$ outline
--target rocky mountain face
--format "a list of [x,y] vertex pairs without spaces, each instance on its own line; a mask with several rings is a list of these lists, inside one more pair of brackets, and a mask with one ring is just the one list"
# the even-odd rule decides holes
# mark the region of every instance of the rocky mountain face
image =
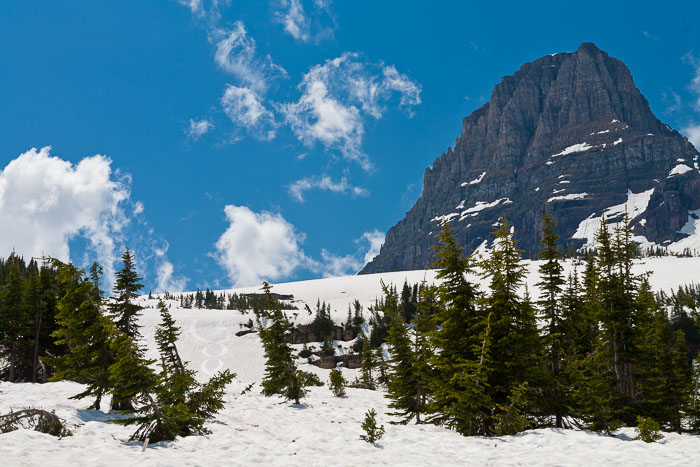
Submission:
[[698,166],[699,153],[687,139],[654,116],[646,99],[636,87],[629,69],[620,61],[609,56],[591,43],[583,43],[576,52],[555,54],[523,65],[514,75],[505,77],[494,88],[489,102],[463,119],[462,131],[454,146],[444,153],[425,171],[423,193],[404,219],[389,230],[380,253],[360,273],[368,273],[429,268],[433,261],[432,246],[443,222],[449,222],[466,253],[487,246],[501,217],[506,217],[515,228],[515,236],[527,257],[540,249],[541,214],[548,202],[550,212],[557,222],[563,248],[578,248],[593,241],[593,236],[603,214],[609,219],[629,213],[637,241],[643,244],[670,245],[693,233],[700,210],[700,172]]

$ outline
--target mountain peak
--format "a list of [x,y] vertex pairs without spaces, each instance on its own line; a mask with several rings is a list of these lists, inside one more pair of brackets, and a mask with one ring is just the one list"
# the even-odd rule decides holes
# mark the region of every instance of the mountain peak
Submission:
[[[679,241],[691,211],[700,209],[700,176],[697,150],[680,135],[654,116],[647,101],[635,85],[630,71],[621,61],[611,57],[592,43],[584,41],[574,53],[549,55],[525,64],[494,87],[490,101],[463,119],[462,131],[453,148],[439,158],[425,171],[423,193],[406,217],[389,231],[379,256],[369,263],[362,272],[380,272],[405,269],[423,269],[432,264],[432,245],[442,222],[450,221],[461,245],[469,252],[490,240],[490,234],[500,217],[507,216],[516,229],[521,248],[529,255],[539,250],[539,217],[546,203],[550,203],[550,212],[558,221],[563,248],[576,248],[588,243],[592,226],[585,223],[613,206],[624,205],[634,198],[637,211],[633,219],[637,235],[657,244]],[[680,162],[688,168],[680,173],[674,169]]]

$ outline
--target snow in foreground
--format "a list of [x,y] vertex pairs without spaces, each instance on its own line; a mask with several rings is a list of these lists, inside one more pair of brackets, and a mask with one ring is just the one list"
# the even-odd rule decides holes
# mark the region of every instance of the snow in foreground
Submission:
[[[442,428],[430,425],[390,425],[383,392],[349,389],[347,398],[335,398],[327,388],[313,388],[302,406],[291,405],[278,398],[267,398],[259,395],[259,388],[240,396],[243,384],[232,383],[226,397],[226,407],[209,426],[213,433],[209,436],[194,436],[152,445],[141,453],[141,444],[126,442],[133,429],[104,422],[109,416],[101,412],[82,410],[90,402],[67,399],[81,389],[76,383],[60,382],[43,385],[0,383],[0,411],[5,412],[11,407],[33,406],[53,409],[71,425],[74,436],[61,439],[33,431],[22,430],[0,435],[0,457],[4,466],[25,465],[62,466],[71,465],[308,465],[595,465],[700,465],[700,437],[667,433],[662,441],[650,444],[634,440],[633,429],[622,429],[616,437],[581,431],[542,429],[498,438],[464,437]],[[387,431],[376,447],[359,439],[364,411],[374,407]]]
[[[99,411],[87,411],[90,400],[75,401],[68,398],[83,390],[76,383],[20,384],[0,383],[0,414],[30,406],[54,411],[68,422],[75,436],[62,439],[32,431],[23,430],[0,435],[0,465],[215,465],[465,465],[700,465],[700,437],[667,433],[661,442],[650,444],[632,440],[634,429],[622,429],[616,437],[581,431],[546,429],[528,431],[519,435],[496,438],[466,438],[446,429],[429,425],[391,425],[383,392],[349,388],[347,398],[335,398],[327,387],[312,388],[303,406],[294,406],[280,399],[261,397],[259,384],[265,371],[263,351],[257,333],[235,336],[253,315],[238,311],[181,309],[177,300],[170,300],[171,311],[182,331],[178,347],[183,358],[205,379],[225,367],[239,375],[228,389],[225,408],[208,426],[213,432],[211,436],[190,437],[152,445],[143,453],[140,444],[126,441],[135,428],[105,423],[111,416]],[[299,324],[309,323],[313,318],[303,308],[307,303],[313,310],[317,299],[331,304],[335,322],[345,321],[348,304],[357,299],[366,307],[381,295],[380,279],[401,287],[404,282],[435,281],[435,271],[408,271],[361,276],[352,276],[273,285],[273,292],[293,295],[299,309],[286,312],[290,319]],[[652,271],[651,284],[655,290],[667,290],[692,282],[700,283],[700,258],[649,258],[635,266],[635,272]],[[387,431],[377,448],[359,440],[364,412],[373,407]],[[142,298],[146,307],[140,322],[149,357],[157,357],[153,335],[160,318],[155,308],[158,300]],[[530,293],[536,298],[537,262],[528,262],[529,274],[527,280]],[[327,383],[329,372],[300,361],[303,369],[315,372]],[[354,381],[358,370],[343,369],[346,379]],[[351,343],[335,342],[341,354]],[[258,292],[259,287],[235,290],[239,293]],[[249,383],[257,383],[247,394],[240,394]],[[571,261],[566,261],[566,272],[572,269]]]

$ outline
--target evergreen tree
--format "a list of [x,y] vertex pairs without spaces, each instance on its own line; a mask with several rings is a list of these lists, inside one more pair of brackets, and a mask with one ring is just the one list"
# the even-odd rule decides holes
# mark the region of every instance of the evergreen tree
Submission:
[[567,384],[564,378],[564,373],[562,369],[562,341],[564,337],[562,326],[562,309],[560,299],[565,282],[561,262],[562,255],[557,246],[557,241],[560,237],[555,232],[556,223],[548,212],[547,205],[545,205],[545,211],[541,217],[543,224],[541,231],[543,236],[541,242],[543,247],[540,251],[540,258],[544,262],[539,266],[540,280],[537,284],[540,290],[540,299],[538,303],[540,307],[542,317],[546,323],[543,334],[546,354],[548,378],[545,397],[546,412],[551,413],[555,416],[555,427],[561,428],[567,405],[564,395]]
[[63,294],[57,305],[56,323],[60,326],[52,333],[56,344],[64,346],[66,353],[56,358],[44,358],[56,371],[51,380],[56,381],[67,379],[87,385],[86,390],[72,398],[80,399],[89,396],[95,396],[95,401],[90,408],[99,409],[101,398],[110,391],[109,368],[114,361],[110,346],[112,328],[110,319],[103,315],[100,305],[100,295],[93,282],[87,279],[83,270],[79,270],[71,264],[66,264],[54,259],[51,263],[58,271],[58,278]]
[[128,247],[122,255],[123,266],[121,270],[116,273],[116,280],[113,288],[112,299],[109,305],[109,309],[112,315],[117,329],[128,337],[136,340],[140,337],[138,321],[138,318],[143,307],[136,303],[138,292],[144,286],[139,282],[143,279],[138,276],[135,266],[133,256]]
[[429,409],[431,414],[428,421],[446,425],[465,435],[486,434],[487,420],[490,414],[491,402],[486,392],[488,385],[487,379],[490,354],[490,316],[476,306],[479,295],[476,286],[466,280],[466,274],[472,272],[472,258],[462,258],[462,248],[457,247],[457,240],[452,234],[449,224],[445,223],[439,236],[440,245],[436,247],[437,258],[432,267],[440,269],[436,277],[442,280],[436,291],[438,309],[433,316],[435,325],[428,342],[432,351],[431,365],[434,370],[435,377],[430,384],[431,403]]
[[420,368],[408,328],[399,314],[397,298],[383,283],[385,298],[385,314],[389,316],[390,322],[388,341],[391,347],[390,369],[387,380],[388,397],[392,401],[387,405],[397,411],[390,415],[401,417],[400,424],[406,424],[414,418],[420,423],[420,415],[425,412],[425,390],[426,382]]
[[335,368],[330,371],[330,382],[329,387],[336,397],[341,397],[346,394],[345,389],[347,382],[344,377],[342,373],[338,368]]
[[286,342],[285,338],[292,326],[282,312],[276,300],[272,297],[269,284],[264,281],[263,288],[266,299],[266,306],[267,317],[270,322],[269,326],[265,328],[261,326],[259,330],[266,358],[265,376],[262,382],[263,394],[267,396],[278,394],[299,404],[301,399],[306,393],[303,383],[305,379],[304,374],[297,369],[291,348]]
[[526,384],[534,391],[541,382],[540,340],[534,310],[529,300],[522,300],[517,292],[525,277],[525,266],[521,264],[521,250],[517,250],[517,243],[512,237],[512,230],[507,220],[503,219],[500,227],[495,233],[496,238],[490,256],[481,262],[483,277],[489,280],[490,292],[481,301],[483,309],[491,315],[491,355],[499,357],[491,360],[488,370],[488,394],[496,406],[495,419],[489,421],[489,430],[501,431],[497,428],[491,428],[503,415],[503,407],[507,407],[510,414],[525,411],[528,404],[532,403],[534,394],[525,394]]
[[20,259],[13,253],[8,259],[9,269],[6,284],[0,287],[0,347],[4,348],[7,356],[8,366],[7,380],[13,382],[23,379],[23,369],[26,369],[26,362],[21,361],[26,355],[28,339],[31,327],[24,296],[26,288],[25,281],[20,270]]
[[365,415],[365,418],[361,426],[364,431],[365,431],[365,435],[361,435],[359,438],[371,444],[376,444],[376,442],[380,440],[383,435],[385,431],[383,425],[378,427],[376,420],[376,413],[374,409],[370,409]]
[[363,345],[361,355],[361,381],[362,385],[365,389],[376,390],[376,382],[372,372],[376,365],[375,353],[372,350],[369,339],[365,338],[363,341]]

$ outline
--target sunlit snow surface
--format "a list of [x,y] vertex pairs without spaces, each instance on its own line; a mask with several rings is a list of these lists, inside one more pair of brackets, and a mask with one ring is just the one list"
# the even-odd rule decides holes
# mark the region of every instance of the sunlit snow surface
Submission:
[[[636,194],[628,190],[627,194],[628,198],[626,202],[621,204],[609,207],[604,212],[606,220],[619,219],[621,222],[626,212],[631,221],[640,215],[646,210],[654,190],[652,189]],[[601,216],[596,216],[594,212],[588,218],[581,221],[577,229],[572,238],[577,239],[586,239],[585,247],[591,248],[595,246],[595,236],[601,224]],[[633,237],[635,241],[645,244],[648,243],[644,237]],[[618,222],[609,223],[611,231],[618,225]]]
[[[234,336],[253,315],[234,311],[179,309],[179,300],[169,300],[172,313],[182,331],[179,344],[180,354],[203,379],[225,367],[239,374],[227,392],[225,409],[208,425],[214,434],[180,439],[173,442],[153,444],[142,454],[140,443],[126,442],[133,429],[105,422],[110,416],[102,412],[83,410],[92,402],[69,400],[83,388],[76,383],[22,384],[0,383],[0,413],[29,406],[53,410],[67,420],[75,436],[59,440],[51,436],[24,430],[0,435],[0,465],[90,465],[312,465],[519,465],[700,465],[700,438],[687,435],[667,434],[662,442],[651,444],[630,440],[635,436],[632,429],[622,429],[617,438],[581,431],[545,429],[528,431],[519,435],[494,438],[466,438],[446,429],[429,425],[391,425],[386,400],[382,391],[349,389],[347,398],[336,399],[326,387],[312,389],[300,408],[280,399],[261,397],[258,383],[245,396],[240,393],[250,382],[259,382],[263,374],[264,357],[257,334]],[[335,322],[346,320],[348,305],[357,298],[366,307],[381,296],[381,281],[401,287],[404,282],[435,281],[436,270],[420,270],[314,280],[273,285],[273,292],[294,295],[294,303],[299,309],[285,312],[296,323],[308,323],[313,318],[303,309],[307,303],[313,310],[318,299],[331,305]],[[635,272],[652,271],[651,284],[657,291],[700,280],[700,258],[648,258],[635,265]],[[378,448],[359,440],[363,414],[372,407],[387,430]],[[155,356],[153,339],[154,327],[159,321],[155,300],[140,299],[148,307],[143,313],[141,331],[151,357]],[[538,262],[524,261],[529,271],[527,282],[531,296],[537,297]],[[318,373],[325,382],[329,372],[300,361],[301,368]],[[258,286],[234,290],[238,293],[258,292]],[[347,379],[354,379],[358,371],[342,369]],[[566,260],[565,273],[574,270],[573,260]],[[473,277],[484,289],[484,280]],[[347,348],[350,343],[334,342]]]

